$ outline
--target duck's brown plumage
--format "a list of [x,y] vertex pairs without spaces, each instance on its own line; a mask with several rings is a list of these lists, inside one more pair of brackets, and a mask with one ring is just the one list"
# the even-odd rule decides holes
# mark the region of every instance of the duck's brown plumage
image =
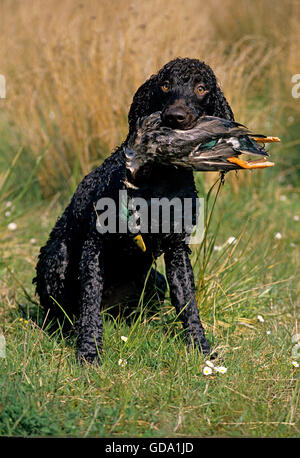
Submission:
[[[254,134],[245,126],[236,122],[212,116],[201,116],[195,126],[188,130],[171,129],[162,125],[160,112],[157,112],[139,121],[135,134],[129,137],[125,150],[128,168],[134,175],[145,165],[153,162],[201,171],[226,171],[244,168],[254,168],[267,167],[275,164],[265,160],[268,154],[261,143],[280,140],[275,137],[266,137],[260,134]],[[242,161],[237,157],[243,153],[259,156],[264,159],[252,162]]]

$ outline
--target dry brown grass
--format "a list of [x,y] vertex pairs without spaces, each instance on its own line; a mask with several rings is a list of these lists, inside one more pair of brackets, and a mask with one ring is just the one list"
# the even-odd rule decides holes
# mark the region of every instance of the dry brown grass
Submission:
[[47,148],[47,153],[38,177],[46,195],[52,193],[65,180],[70,180],[75,166],[79,168],[79,174],[85,174],[125,138],[127,131],[127,113],[134,92],[145,79],[170,59],[179,56],[196,57],[206,61],[214,69],[239,121],[246,122],[250,127],[267,130],[267,134],[280,135],[285,131],[279,123],[283,110],[292,105],[295,110],[295,101],[290,95],[292,74],[299,73],[300,49],[298,27],[300,16],[300,3],[292,0],[285,2],[278,0],[249,1],[215,0],[208,2],[196,0],[150,0],[79,1],[39,0],[2,0],[0,4],[1,31],[0,50],[0,72],[6,76],[8,92],[4,107],[5,117],[15,137],[16,148],[24,144],[36,158]]

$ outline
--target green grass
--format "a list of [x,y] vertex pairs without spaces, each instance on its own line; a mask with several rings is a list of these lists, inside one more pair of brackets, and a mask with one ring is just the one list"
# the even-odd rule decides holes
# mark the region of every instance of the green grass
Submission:
[[[31,282],[39,248],[45,241],[56,218],[64,207],[56,198],[47,202],[39,200],[24,211],[25,197],[16,202],[10,219],[18,223],[17,231],[11,232],[2,224],[0,246],[0,320],[7,347],[6,359],[0,358],[0,434],[15,436],[161,436],[300,437],[299,396],[299,369],[292,366],[292,336],[299,332],[299,224],[292,218],[300,213],[298,189],[278,183],[276,176],[271,179],[268,172],[261,172],[265,177],[255,179],[251,185],[242,185],[236,194],[226,182],[219,195],[207,236],[205,254],[208,263],[203,270],[204,248],[193,247],[193,259],[201,316],[209,339],[219,356],[214,365],[225,365],[228,373],[205,376],[202,372],[206,362],[198,352],[189,351],[184,342],[181,325],[168,299],[157,315],[137,314],[136,321],[129,326],[123,319],[115,321],[105,314],[103,364],[78,367],[75,361],[75,340],[65,340],[58,332],[52,336],[43,327],[41,314],[37,322],[30,318],[37,308],[27,297],[35,298]],[[238,242],[230,246],[225,242],[233,235]],[[127,362],[123,367],[118,364],[120,357]],[[223,249],[214,251],[212,241]],[[282,234],[281,240],[273,237],[278,231]],[[1,213],[6,209],[4,199],[1,205]],[[127,342],[121,341],[121,336],[128,336]],[[263,324],[256,318],[263,315]]]

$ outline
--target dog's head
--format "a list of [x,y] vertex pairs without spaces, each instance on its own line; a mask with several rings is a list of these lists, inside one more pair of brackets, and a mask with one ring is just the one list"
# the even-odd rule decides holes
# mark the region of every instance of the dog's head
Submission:
[[186,130],[192,128],[195,124],[199,116],[205,115],[216,116],[230,120],[234,119],[232,111],[218,84],[214,73],[208,65],[196,59],[182,58],[178,58],[167,63],[157,74],[153,75],[139,88],[134,96],[132,104],[129,113],[129,123],[130,133],[134,131],[138,119],[142,117],[147,116],[157,111],[161,111],[163,124],[173,128]]

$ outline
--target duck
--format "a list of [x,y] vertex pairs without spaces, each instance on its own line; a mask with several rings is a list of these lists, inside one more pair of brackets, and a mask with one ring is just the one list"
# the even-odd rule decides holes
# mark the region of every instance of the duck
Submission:
[[[227,171],[245,169],[250,170],[271,167],[275,164],[267,159],[269,155],[265,148],[265,144],[276,142],[280,142],[280,138],[253,133],[243,124],[233,121],[213,116],[200,116],[194,127],[187,130],[174,129],[162,125],[161,112],[156,112],[139,120],[135,132],[125,142],[124,150],[126,161],[126,167],[130,172],[133,178],[147,165],[148,166],[155,162],[167,165],[198,171],[229,172]],[[254,160],[239,158],[241,154],[245,154]]]

